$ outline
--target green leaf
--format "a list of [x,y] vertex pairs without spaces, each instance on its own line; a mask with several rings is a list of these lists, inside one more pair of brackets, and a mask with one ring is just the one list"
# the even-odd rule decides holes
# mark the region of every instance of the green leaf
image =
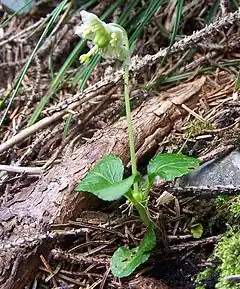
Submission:
[[64,126],[63,136],[65,139],[68,135],[71,123],[72,123],[73,115],[70,113],[67,118]]
[[151,251],[156,245],[156,236],[153,227],[153,225],[149,225],[149,226],[144,236],[144,237],[139,246],[139,251],[143,253],[144,252]]
[[150,225],[147,230],[143,239],[138,247],[131,249],[126,248],[124,247],[120,247],[113,255],[110,262],[111,270],[114,276],[119,277],[125,277],[130,275],[138,266],[147,261],[150,255],[150,251],[156,246],[156,236],[154,232],[153,227],[154,226]]
[[188,157],[181,154],[173,154],[163,153],[156,156],[150,161],[147,169],[150,183],[152,183],[157,175],[158,176],[159,176],[165,180],[168,181],[172,180],[183,175],[187,174],[192,170],[199,166],[199,162],[201,162],[197,159],[192,157]]
[[191,233],[193,237],[197,239],[201,238],[201,237],[203,233],[203,227],[201,223],[196,224],[192,225],[191,226]]
[[113,155],[107,155],[101,160],[95,166],[92,171],[91,170],[79,185],[78,183],[76,190],[79,191],[86,191],[92,193],[102,199],[108,201],[112,201],[118,199],[123,195],[130,190],[137,176],[131,176],[123,180],[124,167],[121,159]]

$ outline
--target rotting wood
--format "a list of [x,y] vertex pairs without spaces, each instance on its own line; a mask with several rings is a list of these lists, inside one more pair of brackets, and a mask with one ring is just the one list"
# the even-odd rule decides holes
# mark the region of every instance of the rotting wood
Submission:
[[[93,197],[89,194],[77,193],[74,189],[76,185],[103,155],[111,153],[119,156],[126,165],[129,161],[127,126],[125,118],[121,119],[111,126],[96,133],[92,140],[75,150],[71,156],[66,156],[60,165],[55,166],[44,176],[27,188],[15,195],[13,199],[4,204],[0,209],[0,236],[1,240],[0,247],[0,289],[20,289],[32,280],[40,261],[40,255],[47,257],[53,245],[51,240],[40,238],[50,230],[51,223],[66,222],[70,219],[74,219],[81,215],[81,210],[90,206]],[[170,131],[177,119],[184,117],[187,112],[181,108],[181,104],[185,103],[192,108],[198,101],[198,96],[206,78],[203,77],[190,83],[182,85],[150,99],[133,112],[133,122],[135,130],[135,144],[139,161],[146,152],[159,143]]]

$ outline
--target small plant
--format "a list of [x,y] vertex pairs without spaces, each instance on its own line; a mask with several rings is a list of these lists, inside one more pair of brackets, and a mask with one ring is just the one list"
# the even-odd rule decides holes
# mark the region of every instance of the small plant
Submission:
[[194,238],[197,239],[201,238],[201,237],[203,233],[203,227],[201,223],[199,223],[191,225],[191,233]]
[[154,230],[154,225],[150,217],[147,204],[150,190],[156,177],[159,176],[165,180],[170,181],[187,173],[198,166],[199,162],[197,159],[179,154],[169,154],[165,153],[155,156],[150,162],[147,168],[147,178],[144,179],[137,170],[136,159],[134,144],[134,135],[131,117],[129,91],[129,73],[130,55],[127,32],[120,26],[113,23],[107,24],[99,19],[96,15],[81,10],[83,24],[76,29],[76,34],[85,39],[92,40],[93,46],[89,52],[80,57],[81,63],[88,64],[91,57],[97,53],[105,57],[117,59],[123,61],[124,77],[124,96],[126,115],[128,130],[132,175],[124,179],[124,165],[119,157],[112,155],[105,155],[88,174],[76,188],[77,191],[86,191],[91,193],[106,201],[111,201],[119,199],[123,196],[137,209],[142,220],[147,228],[145,235],[138,247],[131,249],[120,247],[113,255],[111,261],[111,269],[113,274],[118,277],[122,277],[130,275],[138,266],[146,261],[150,255],[150,251],[156,246],[156,236]]

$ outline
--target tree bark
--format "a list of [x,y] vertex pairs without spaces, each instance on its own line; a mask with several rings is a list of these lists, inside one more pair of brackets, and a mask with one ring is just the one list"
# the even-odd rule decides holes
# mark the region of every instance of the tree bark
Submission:
[[[76,192],[75,187],[100,158],[107,154],[114,154],[119,156],[126,165],[129,161],[129,149],[126,118],[122,118],[113,125],[96,133],[92,139],[77,149],[69,156],[65,156],[60,164],[55,166],[36,182],[15,195],[13,199],[3,205],[0,209],[0,289],[21,289],[33,279],[40,262],[40,253],[47,257],[54,243],[43,237],[50,229],[51,224],[66,222],[71,219],[75,219],[81,214],[81,210],[88,208],[92,203],[93,197],[89,194]],[[133,112],[133,120],[135,132],[135,144],[138,161],[150,150],[160,142],[171,130],[177,120],[185,116],[186,112],[180,105],[184,103],[191,107],[197,103],[200,90],[206,79],[201,78],[195,81],[178,86],[148,100]]]

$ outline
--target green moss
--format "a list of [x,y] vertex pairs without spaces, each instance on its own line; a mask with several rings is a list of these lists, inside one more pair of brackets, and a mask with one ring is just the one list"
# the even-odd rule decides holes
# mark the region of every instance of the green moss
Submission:
[[214,253],[212,257],[209,261],[214,263],[218,262],[219,264],[218,266],[211,268],[207,268],[203,271],[199,273],[195,281],[196,289],[205,289],[209,288],[224,289],[240,289],[240,282],[226,281],[224,278],[228,276],[236,275],[240,275],[240,232],[239,230],[235,232],[232,231],[227,234],[220,240],[216,246]]
[[205,270],[199,273],[195,281],[196,289],[207,289],[209,285],[209,283],[213,283],[216,278],[217,275],[216,268],[206,268]]
[[237,196],[231,200],[231,204],[229,208],[229,210],[231,217],[236,224],[239,224],[240,220],[240,195],[238,196]]
[[[240,217],[240,196],[236,196],[229,201],[226,211],[228,214],[228,224],[230,223],[232,227],[225,235],[217,244],[213,253],[212,257],[207,261],[219,264],[212,268],[207,268],[203,271],[198,274],[195,281],[196,289],[206,289],[211,288],[222,289],[240,289],[240,283],[235,281],[227,281],[223,278],[234,275],[240,275],[240,231],[239,227]],[[209,288],[209,283],[215,283],[211,284]]]
[[233,275],[237,275],[240,274],[240,232],[239,230],[236,232],[232,232],[230,233],[219,241],[215,249],[214,255],[222,262],[219,266],[219,270],[220,274],[218,282],[216,285],[216,288],[223,289],[240,289],[240,283],[238,282],[232,282],[226,281],[225,282],[224,277]]
[[194,119],[194,120],[190,122],[187,128],[185,136],[188,137],[193,137],[201,134],[205,132],[206,130],[209,131],[213,130],[215,128],[213,124],[209,122],[203,122],[197,119]]

